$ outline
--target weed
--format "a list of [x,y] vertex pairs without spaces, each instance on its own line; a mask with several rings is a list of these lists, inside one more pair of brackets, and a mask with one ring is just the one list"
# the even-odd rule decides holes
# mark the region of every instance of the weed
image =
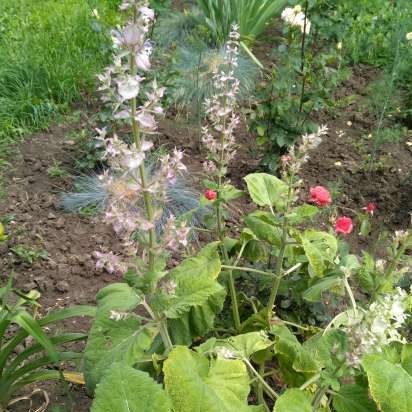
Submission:
[[23,245],[19,244],[11,248],[11,250],[15,255],[18,259],[20,261],[29,265],[32,265],[36,260],[41,259],[46,259],[48,255],[46,251],[42,250],[36,250],[30,249]]
[[62,178],[67,176],[68,174],[68,172],[62,167],[62,163],[58,161],[54,161],[53,164],[47,170],[48,175],[53,178]]

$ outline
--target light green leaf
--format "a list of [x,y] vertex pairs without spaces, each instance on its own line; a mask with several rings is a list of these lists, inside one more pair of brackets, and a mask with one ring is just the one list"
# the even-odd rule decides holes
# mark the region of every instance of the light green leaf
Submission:
[[276,337],[274,347],[274,352],[278,358],[284,379],[289,383],[295,386],[301,385],[308,377],[316,373],[320,370],[320,366],[311,353],[304,347],[300,343],[290,330],[286,326],[278,325],[271,326],[271,331]]
[[319,208],[315,206],[306,204],[302,205],[301,205],[294,208],[285,216],[290,223],[297,224],[301,223],[307,220],[313,218],[318,212],[319,214]]
[[362,364],[366,371],[369,383],[370,392],[373,398],[382,412],[410,412],[412,409],[412,378],[400,364],[391,363],[380,354],[373,354],[363,357]]
[[275,223],[278,223],[273,215],[264,211],[256,211],[246,216],[245,222],[248,227],[259,239],[269,243],[270,244],[275,246],[280,247],[282,234],[282,229]]
[[273,412],[312,412],[311,399],[310,395],[305,392],[298,389],[293,389],[293,388],[285,391],[279,398],[276,402]]
[[206,304],[212,296],[221,295],[224,289],[222,285],[216,280],[221,270],[221,264],[217,251],[218,243],[216,242],[205,247],[196,257],[192,257],[183,261],[180,265],[171,271],[168,278],[169,281],[176,283],[176,287],[174,295],[169,295],[164,301],[167,306],[163,311],[168,318],[174,319],[178,319],[184,314],[188,312],[194,307],[200,307]]
[[91,329],[85,351],[85,360],[84,369],[87,387],[89,391],[93,391],[95,387],[112,363],[122,361],[126,364],[133,365],[144,356],[151,345],[157,330],[144,327],[140,324],[140,320],[133,314],[128,314],[126,319],[116,320],[110,319],[107,315],[98,316]]
[[334,395],[333,400],[333,405],[337,412],[375,412],[377,411],[375,403],[369,398],[368,389],[367,387],[363,387],[355,384],[349,385],[343,385],[339,391],[339,392]]
[[246,358],[250,358],[253,354],[259,351],[264,350],[273,345],[273,342],[269,339],[267,335],[263,330],[259,332],[252,332],[244,334],[231,337],[227,339],[227,343],[224,346]]
[[88,390],[92,391],[113,362],[122,361],[126,364],[133,365],[139,358],[143,357],[152,344],[153,339],[157,332],[154,328],[142,327],[139,317],[129,311],[135,308],[140,301],[140,298],[131,287],[124,283],[115,283],[102,289],[97,295],[98,308],[95,321],[91,329],[85,351],[84,371]]
[[123,363],[116,363],[109,368],[96,390],[96,396],[90,412],[171,412],[170,401],[167,396],[162,387],[157,383],[146,373],[135,369]]
[[125,311],[134,309],[139,303],[141,299],[134,290],[128,284],[124,283],[114,283],[107,286],[102,289],[97,293],[96,298],[98,304],[99,312],[101,313],[106,312],[110,310],[121,310]]
[[408,374],[412,376],[412,343],[408,343],[408,344],[403,345],[401,355],[401,362],[403,367],[408,373]]
[[318,302],[322,300],[322,293],[328,290],[332,290],[336,291],[338,287],[340,290],[343,284],[340,276],[329,276],[325,278],[318,281],[313,285],[306,290],[302,295],[305,300],[312,302]]
[[288,191],[288,187],[286,183],[274,176],[264,173],[255,173],[247,175],[244,179],[246,181],[249,193],[252,199],[257,205],[270,207],[275,206],[279,211],[284,207],[287,200]]
[[202,306],[194,306],[190,308],[190,310],[182,315],[177,319],[168,319],[169,332],[173,342],[176,344],[185,345],[190,345],[194,339],[199,338],[204,336],[213,328],[216,314],[220,312],[223,308],[224,301],[227,293],[223,287],[220,292],[210,296]]
[[326,232],[311,230],[306,230],[301,236],[302,245],[311,267],[315,275],[322,278],[328,262],[333,262],[337,252],[338,244],[336,238],[332,235]]
[[201,354],[192,351],[186,347],[178,346],[173,349],[164,364],[165,386],[167,392],[172,400],[173,410],[177,412],[250,412],[251,410],[247,404],[247,400],[250,389],[248,373],[243,362],[239,360],[226,360],[218,358],[210,360]]

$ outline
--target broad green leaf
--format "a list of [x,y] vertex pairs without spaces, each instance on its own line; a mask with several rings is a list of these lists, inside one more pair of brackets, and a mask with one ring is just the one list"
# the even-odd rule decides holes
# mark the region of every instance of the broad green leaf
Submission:
[[170,272],[168,280],[176,284],[175,293],[166,297],[165,301],[167,305],[163,311],[168,318],[174,319],[178,319],[184,314],[188,312],[194,307],[200,307],[206,304],[211,297],[215,295],[221,295],[224,289],[216,279],[220,273],[221,267],[219,256],[217,252],[218,243],[216,242],[207,246],[196,256],[185,260],[178,266]]
[[150,347],[157,331],[142,326],[139,319],[133,314],[128,314],[127,318],[119,320],[110,319],[108,315],[104,315],[98,316],[91,329],[85,351],[85,356],[84,369],[87,387],[89,391],[93,391],[95,387],[112,363],[122,361],[126,364],[133,365],[146,354]]
[[122,363],[114,363],[107,371],[104,377],[96,390],[96,395],[90,412],[171,412],[170,401],[167,396],[161,385],[157,383],[146,373],[135,369]]
[[139,319],[135,314],[127,311],[135,308],[140,303],[140,298],[131,287],[124,283],[116,283],[103,288],[97,295],[98,308],[95,321],[91,329],[85,351],[84,371],[88,390],[93,391],[95,387],[111,364],[118,361],[122,361],[126,364],[133,365],[139,358],[143,357],[151,345],[157,330],[142,326]]
[[339,366],[342,371],[342,368],[340,358],[332,355],[332,353],[347,353],[347,335],[342,331],[338,329],[333,329],[325,333],[321,333],[314,336],[305,341],[303,344],[304,349],[310,354],[311,358],[319,364],[321,368],[333,373]]
[[297,224],[301,223],[307,220],[313,218],[318,212],[319,214],[319,208],[315,206],[306,204],[302,205],[301,205],[294,208],[285,216],[290,223]]
[[310,302],[318,302],[322,300],[322,293],[328,290],[332,290],[336,292],[339,287],[339,293],[343,286],[342,280],[340,276],[329,276],[325,278],[318,281],[306,290],[302,295],[304,299]]
[[210,360],[201,354],[192,351],[186,347],[178,346],[173,349],[164,364],[163,370],[166,390],[171,398],[174,412],[251,412],[247,402],[249,391],[249,377],[244,363],[239,360],[212,359]]
[[134,290],[128,284],[124,283],[114,283],[107,286],[102,289],[97,293],[96,298],[98,306],[99,313],[103,313],[112,310],[120,310],[125,311],[134,309],[137,306],[141,299]]
[[310,395],[305,392],[298,389],[292,389],[294,388],[286,390],[277,400],[273,412],[312,412],[311,399]]
[[375,268],[375,263],[373,257],[366,252],[363,252],[363,259],[362,264],[359,270],[356,275],[358,280],[361,287],[364,292],[370,292],[374,290],[375,286],[375,280],[373,275]]
[[408,373],[408,374],[412,376],[412,344],[410,343],[409,343],[402,346],[401,359],[402,366]]
[[338,244],[336,238],[332,235],[326,232],[311,230],[306,230],[301,236],[302,245],[311,267],[315,275],[322,278],[328,262],[333,262],[337,252]]
[[320,370],[320,365],[309,351],[304,347],[300,343],[287,327],[275,325],[271,327],[271,331],[276,337],[274,347],[274,351],[279,361],[283,375],[286,381],[292,385],[297,386],[301,385],[306,379]]
[[370,392],[378,407],[383,412],[410,412],[412,409],[412,376],[408,374],[406,370],[399,364],[392,363],[387,360],[380,354],[371,354],[364,357],[362,361],[362,365],[366,371],[369,383]]
[[173,342],[180,345],[189,345],[196,339],[204,336],[213,328],[216,314],[220,312],[223,308],[226,292],[224,288],[219,292],[209,297],[205,303],[200,306],[194,306],[190,308],[190,310],[182,315],[177,319],[168,319],[169,332]]
[[276,223],[278,223],[273,215],[264,211],[256,211],[246,216],[245,222],[249,229],[255,234],[257,238],[277,247],[280,247],[281,244],[282,230]]
[[269,339],[267,335],[263,330],[259,332],[252,332],[244,334],[231,337],[227,339],[227,343],[224,346],[246,358],[250,358],[254,353],[264,350],[273,345],[273,342]]
[[364,387],[354,384],[349,385],[343,385],[339,391],[339,392],[334,395],[333,400],[333,405],[337,412],[377,412],[376,405],[369,397],[368,391],[368,387]]
[[252,199],[257,205],[270,207],[274,206],[280,211],[286,204],[288,193],[288,187],[286,183],[272,175],[264,173],[255,173],[247,175],[244,179],[246,181],[249,193]]

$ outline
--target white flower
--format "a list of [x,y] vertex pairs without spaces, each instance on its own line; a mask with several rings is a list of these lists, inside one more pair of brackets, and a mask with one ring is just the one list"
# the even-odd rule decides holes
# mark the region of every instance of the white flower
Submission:
[[125,79],[118,81],[118,92],[122,100],[128,100],[134,98],[139,94],[140,84],[142,78],[138,76],[127,76]]
[[412,32],[408,32],[406,35],[406,39],[409,41],[412,41]]

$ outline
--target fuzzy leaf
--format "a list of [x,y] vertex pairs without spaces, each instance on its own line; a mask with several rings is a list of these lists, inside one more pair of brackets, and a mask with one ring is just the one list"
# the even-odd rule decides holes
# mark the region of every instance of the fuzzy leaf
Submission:
[[210,296],[202,306],[192,306],[189,311],[185,313],[178,319],[169,319],[168,322],[170,333],[172,340],[175,344],[190,345],[194,339],[204,336],[213,328],[216,314],[220,312],[223,308],[224,301],[226,296],[226,292],[223,288],[220,292]]
[[274,206],[278,209],[282,209],[285,204],[288,192],[288,186],[281,180],[269,174],[263,173],[248,174],[244,179],[246,181],[249,193],[252,199],[257,205],[270,207]]
[[291,210],[289,214],[285,215],[287,219],[290,223],[297,224],[301,223],[313,217],[318,213],[319,213],[319,208],[315,206],[306,204],[295,207]]
[[282,232],[281,228],[275,224],[277,223],[273,215],[264,211],[256,211],[246,216],[245,222],[248,227],[259,239],[269,243],[270,244],[275,246],[280,247],[281,242]]
[[408,374],[406,370],[399,364],[392,363],[385,359],[382,354],[372,354],[364,357],[362,361],[362,365],[366,371],[369,383],[370,392],[378,407],[383,412],[410,412],[412,409],[412,376]]
[[168,358],[164,363],[165,387],[172,401],[173,409],[176,412],[248,412],[252,410],[247,403],[247,399],[249,392],[249,377],[245,366],[241,360],[226,360],[218,358],[210,360],[204,356],[185,347],[179,346],[173,349]]
[[[149,349],[157,331],[142,326],[138,317],[129,311],[135,308],[140,300],[132,288],[126,284],[118,283],[103,288],[97,295],[98,308],[95,321],[91,329],[85,351],[85,358],[84,369],[87,387],[89,391],[93,391],[95,387],[112,363],[122,361],[128,365],[133,365],[137,360],[145,355],[145,351]],[[116,320],[116,316],[121,317]]]
[[368,389],[367,387],[363,387],[355,384],[349,385],[343,385],[337,394],[333,398],[333,405],[337,412],[375,412],[377,411],[375,403],[369,398]]
[[185,260],[169,274],[169,280],[176,283],[176,287],[175,294],[166,298],[167,306],[163,311],[168,318],[177,319],[189,311],[194,307],[200,307],[206,304],[211,297],[217,295],[221,295],[224,288],[216,281],[221,269],[221,263],[217,252],[218,242],[207,246],[196,256]]
[[332,235],[326,232],[311,230],[306,230],[301,236],[302,245],[311,267],[315,275],[319,277],[323,277],[327,262],[333,262],[337,252],[338,244],[336,238]]
[[273,412],[312,412],[311,400],[310,396],[306,393],[298,389],[293,389],[293,388],[285,391],[279,398],[276,402]]
[[146,373],[135,369],[123,363],[115,363],[109,369],[96,390],[96,396],[90,412],[171,412],[170,401],[167,396],[162,387],[157,383]]
[[268,337],[264,331],[258,332],[252,332],[240,335],[234,336],[226,340],[228,341],[223,345],[229,349],[234,351],[242,356],[242,357],[249,358],[255,353],[264,350],[273,345],[273,343]]

